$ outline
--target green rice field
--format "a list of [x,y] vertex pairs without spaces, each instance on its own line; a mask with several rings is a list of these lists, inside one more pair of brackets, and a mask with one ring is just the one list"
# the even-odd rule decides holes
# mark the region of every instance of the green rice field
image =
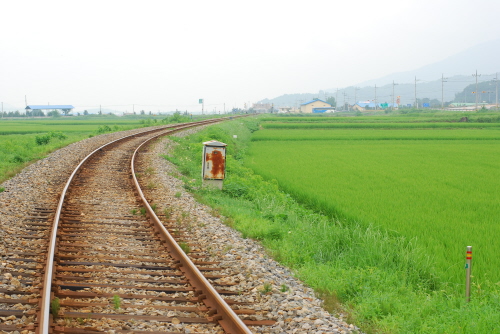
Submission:
[[[25,118],[0,119],[0,182],[4,181],[17,173],[32,162],[43,158],[51,152],[74,142],[96,135],[112,132],[127,130],[135,128],[165,124],[172,120],[167,117],[155,117],[138,115],[121,117],[109,115],[88,115],[90,116],[67,117]],[[182,116],[176,121],[189,121],[188,117]]]
[[383,128],[368,127],[353,129],[338,128],[318,129],[303,123],[281,124],[282,128],[277,129],[265,123],[262,130],[254,133],[246,165],[265,178],[277,180],[280,187],[302,202],[333,217],[349,222],[356,222],[366,226],[376,226],[413,240],[425,250],[435,264],[436,274],[442,282],[463,283],[465,250],[468,245],[474,246],[474,275],[477,280],[500,282],[500,245],[498,239],[500,232],[500,168],[500,128],[498,123],[491,123],[485,128],[469,128],[470,123],[453,123],[453,125],[469,125],[451,128],[438,126],[427,128],[425,124],[400,130],[401,123],[385,123],[391,127]]

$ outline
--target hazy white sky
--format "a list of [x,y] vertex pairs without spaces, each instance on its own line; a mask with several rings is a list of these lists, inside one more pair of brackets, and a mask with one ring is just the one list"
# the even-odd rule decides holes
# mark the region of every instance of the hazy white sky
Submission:
[[178,1],[126,1],[94,0],[80,1],[10,1],[2,0],[0,6],[0,101],[23,109],[25,94],[29,104],[73,104],[77,111],[100,107],[124,111],[141,110],[164,111],[179,110],[200,111],[199,98],[205,98],[205,110],[211,111],[242,107],[247,103],[288,93],[313,93],[325,89],[340,88],[395,72],[412,70],[440,60],[480,43],[500,38],[500,0],[494,0],[351,0],[343,2],[331,0]]

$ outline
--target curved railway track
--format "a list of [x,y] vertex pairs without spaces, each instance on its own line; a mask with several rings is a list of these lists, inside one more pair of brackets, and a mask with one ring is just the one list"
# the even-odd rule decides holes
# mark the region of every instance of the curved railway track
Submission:
[[[66,184],[56,212],[42,208],[36,209],[24,235],[28,248],[19,247],[10,254],[18,264],[2,274],[20,289],[3,289],[2,305],[10,305],[0,311],[0,315],[7,319],[0,326],[1,331],[17,331],[22,334],[34,333],[135,333],[143,331],[150,333],[218,333],[222,331],[229,333],[251,333],[246,325],[266,325],[274,322],[241,320],[227,303],[231,303],[242,317],[253,312],[244,303],[229,297],[238,294],[225,283],[216,262],[203,261],[204,255],[189,238],[188,231],[175,225],[164,216],[155,213],[155,207],[142,193],[135,169],[135,156],[140,155],[140,146],[157,137],[199,123],[141,133],[117,140],[94,151],[79,164]],[[179,245],[193,249],[188,257]],[[47,222],[54,216],[53,224]],[[197,266],[190,268],[193,261]],[[40,293],[41,299],[34,298]],[[209,285],[208,278],[214,285]]]

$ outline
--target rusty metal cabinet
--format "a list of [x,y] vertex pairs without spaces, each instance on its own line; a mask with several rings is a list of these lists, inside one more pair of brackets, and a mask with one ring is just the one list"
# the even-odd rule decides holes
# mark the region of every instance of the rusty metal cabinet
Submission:
[[[227,144],[218,141],[212,140],[213,141],[204,142],[203,154],[202,175],[202,180],[216,180],[222,182],[225,177],[226,148]],[[220,184],[220,188],[223,186]]]

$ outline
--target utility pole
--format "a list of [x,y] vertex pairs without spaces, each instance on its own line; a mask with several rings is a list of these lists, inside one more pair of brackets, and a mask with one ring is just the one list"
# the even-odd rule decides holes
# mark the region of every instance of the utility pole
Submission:
[[336,107],[335,105],[337,112],[338,110],[338,87],[336,90],[336,100],[335,98]]
[[398,84],[394,83],[394,79],[393,81],[392,88],[392,103],[391,110],[394,110],[394,101],[395,97],[394,90],[394,86]]
[[498,73],[497,71],[495,80],[496,84],[496,108],[498,111]]
[[354,104],[358,103],[357,102],[357,93],[358,87],[354,87]]
[[[342,108],[343,110],[346,105],[346,94],[344,90],[343,94],[344,98],[343,108]],[[349,107],[347,107],[347,111],[349,111]]]
[[447,82],[444,80],[448,78],[444,78],[444,74],[442,74],[442,105],[441,109],[444,110],[444,82]]
[[475,110],[479,109],[478,108],[478,76],[482,76],[477,74],[477,70],[476,69],[476,73],[471,76],[475,76],[476,80],[476,88],[475,95],[476,93],[475,106]]
[[415,99],[414,108],[417,109],[418,109],[417,91],[417,81],[418,81],[415,75]]
[[375,105],[375,110],[379,109],[378,108],[377,99],[377,87],[375,83],[375,97],[374,101]]

